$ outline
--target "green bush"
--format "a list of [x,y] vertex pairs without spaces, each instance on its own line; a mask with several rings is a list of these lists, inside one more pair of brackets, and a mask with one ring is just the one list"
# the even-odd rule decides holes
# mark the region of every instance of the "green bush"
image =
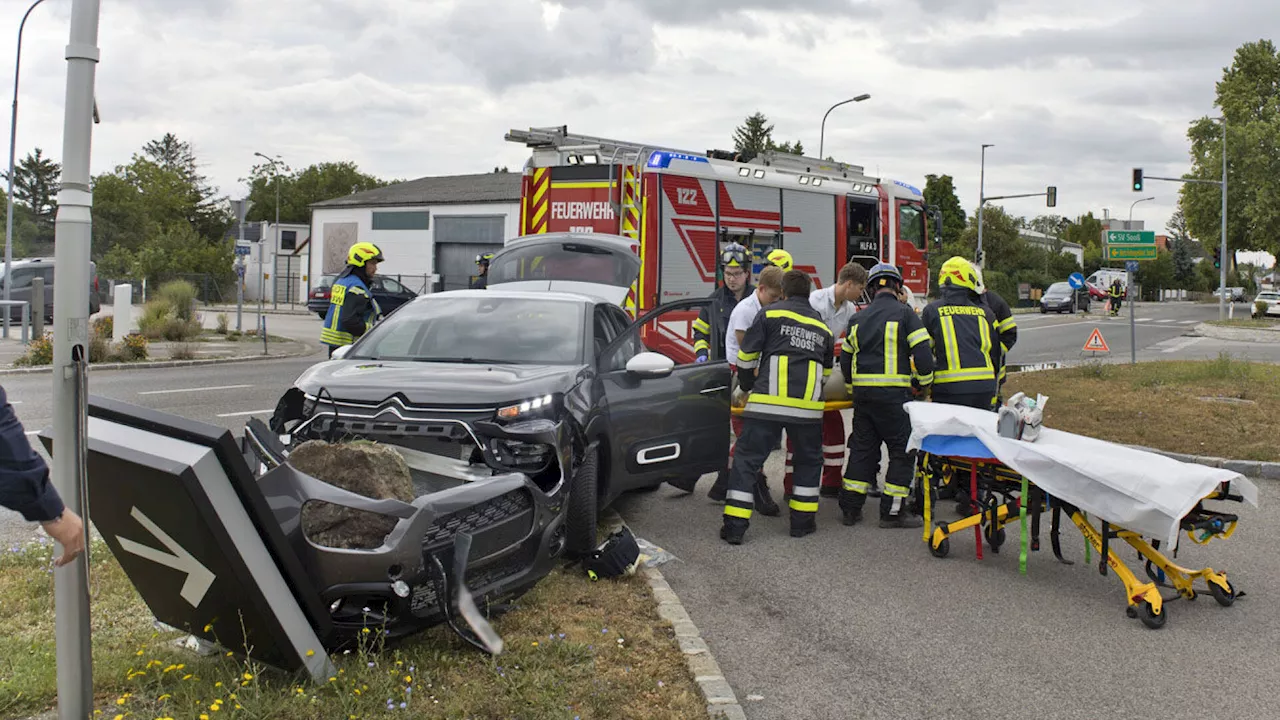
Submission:
[[147,359],[148,355],[148,343],[147,339],[144,335],[137,333],[130,333],[124,337],[119,348],[119,353],[126,361],[143,360]]
[[92,336],[104,338],[110,340],[113,336],[114,324],[114,320],[113,316],[103,316],[92,320]]
[[169,317],[161,329],[160,336],[166,341],[187,341],[199,337],[202,331],[201,325],[193,320],[183,320],[176,317]]
[[15,366],[39,366],[52,364],[53,358],[53,335],[47,333],[40,337],[32,339],[28,345],[26,353],[13,362]]
[[221,313],[217,315],[216,323],[216,330],[217,334],[224,335],[228,334],[229,321],[227,313]]
[[194,350],[190,343],[175,343],[170,349],[170,358],[174,360],[190,360],[195,359],[196,355]]
[[109,335],[105,336],[98,333],[96,330],[89,340],[88,349],[90,363],[99,363],[107,361],[110,355],[110,350]]
[[195,314],[195,304],[197,293],[196,288],[189,282],[182,280],[169,281],[161,286],[157,294],[158,299],[167,304],[173,316],[184,321],[193,321]]
[[138,320],[139,332],[148,339],[157,340],[162,337],[166,326],[171,316],[171,309],[168,303],[160,298],[146,303]]
[[1254,315],[1257,317],[1265,317],[1269,307],[1269,303],[1263,300],[1255,300],[1254,307],[1255,308]]

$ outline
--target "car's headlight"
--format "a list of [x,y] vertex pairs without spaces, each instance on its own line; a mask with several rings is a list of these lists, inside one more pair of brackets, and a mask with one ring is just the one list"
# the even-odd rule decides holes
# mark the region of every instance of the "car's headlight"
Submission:
[[496,415],[499,420],[509,421],[531,417],[553,415],[558,405],[559,397],[555,394],[548,394],[498,408]]

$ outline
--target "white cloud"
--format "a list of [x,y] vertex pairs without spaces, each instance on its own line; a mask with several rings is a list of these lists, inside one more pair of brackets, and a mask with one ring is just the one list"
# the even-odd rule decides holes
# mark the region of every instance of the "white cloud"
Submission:
[[[980,143],[996,143],[987,153],[987,192],[1009,194],[1059,186],[1059,213],[1129,214],[1129,167],[1142,166],[1151,174],[1179,175],[1188,167],[1186,127],[1194,118],[1213,113],[1213,87],[1238,46],[1280,23],[1280,6],[1270,0],[1138,0],[1121,4],[1100,0],[1051,5],[1033,0],[442,0],[388,0],[372,3],[343,0],[116,0],[103,4],[97,92],[104,123],[95,127],[93,172],[124,163],[148,140],[171,131],[194,144],[212,181],[236,195],[256,151],[281,155],[294,167],[327,160],[355,160],[367,173],[404,178],[522,166],[527,151],[502,139],[508,128],[566,124],[579,133],[664,144],[695,151],[728,147],[732,128],[756,109],[771,117],[779,139],[800,139],[816,153],[821,116],[832,103],[866,91],[872,100],[834,110],[826,126],[826,153],[919,186],[927,172],[952,174],[967,209],[976,206]],[[18,143],[20,155],[36,146],[60,156],[69,3],[49,3],[34,10],[25,35]],[[1148,190],[1159,200],[1137,206],[1134,217],[1161,231],[1178,198],[1175,184],[1153,182]],[[15,27],[29,0],[0,0],[0,13]],[[1041,200],[1010,201],[1008,210],[1030,216],[1046,211]],[[12,57],[14,33],[0,34],[0,57]]]

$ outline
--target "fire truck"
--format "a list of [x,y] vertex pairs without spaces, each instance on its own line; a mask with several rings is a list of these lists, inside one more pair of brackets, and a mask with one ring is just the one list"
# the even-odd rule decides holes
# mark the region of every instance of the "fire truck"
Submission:
[[869,268],[880,261],[898,265],[917,305],[923,301],[929,286],[927,254],[931,237],[940,231],[940,215],[924,205],[922,191],[904,182],[868,176],[861,166],[772,151],[753,156],[718,150],[697,153],[646,143],[621,141],[569,133],[566,126],[508,131],[505,140],[524,144],[532,150],[522,178],[521,236],[565,232],[617,234],[629,239],[641,259],[639,275],[627,299],[628,310],[638,315],[666,302],[709,295],[720,282],[719,253],[725,244],[735,241],[751,250],[758,271],[770,250],[784,248],[792,255],[795,267],[809,274],[817,288],[834,281],[838,269],[851,259]]

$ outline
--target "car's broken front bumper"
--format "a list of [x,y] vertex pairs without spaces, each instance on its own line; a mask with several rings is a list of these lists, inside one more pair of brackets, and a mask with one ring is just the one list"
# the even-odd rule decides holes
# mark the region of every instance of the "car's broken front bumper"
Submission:
[[[365,628],[383,628],[389,637],[397,637],[446,621],[452,623],[466,608],[458,606],[457,584],[474,595],[481,609],[519,595],[547,575],[564,548],[566,469],[572,467],[572,443],[562,422],[538,420],[505,427],[482,421],[464,424],[485,464],[400,447],[420,494],[414,502],[370,499],[329,484],[296,470],[286,462],[288,449],[266,425],[253,420],[245,430],[246,459],[261,473],[258,484],[283,531],[317,589],[332,618],[336,645],[351,641]],[[326,547],[312,541],[302,529],[302,507],[309,502],[323,502],[394,518],[397,522],[379,549],[357,550]],[[532,446],[551,448],[552,459],[532,466],[511,451]],[[435,423],[440,433],[457,433],[457,420],[447,419]],[[470,545],[464,557],[457,554],[458,544]],[[461,578],[457,559],[467,559]],[[295,442],[315,432],[304,432],[291,438]],[[332,428],[310,425],[323,435]],[[517,471],[523,462],[533,473]]]

